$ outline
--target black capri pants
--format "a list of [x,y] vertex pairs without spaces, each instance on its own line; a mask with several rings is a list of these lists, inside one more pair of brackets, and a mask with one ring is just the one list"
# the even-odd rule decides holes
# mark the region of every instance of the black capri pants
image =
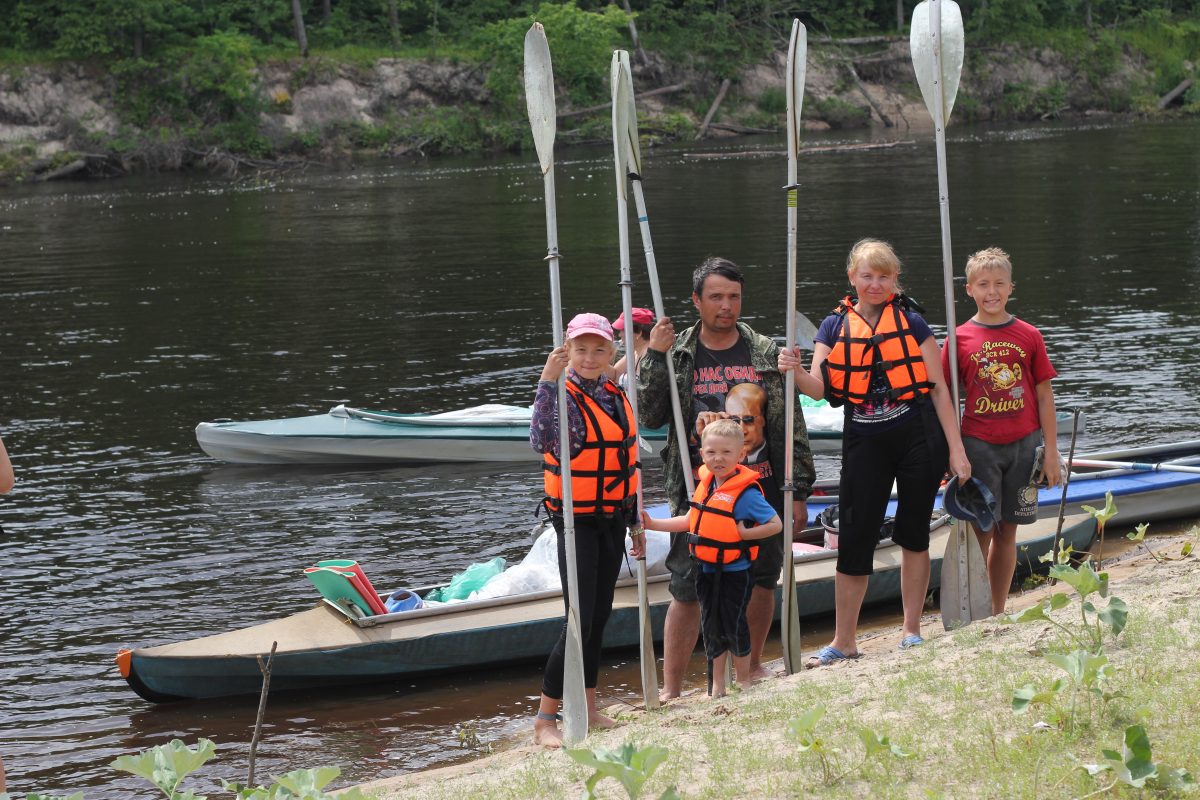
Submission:
[[[612,609],[616,581],[624,558],[626,529],[625,521],[619,516],[580,515],[574,518],[574,525],[578,579],[579,620],[581,629],[585,688],[595,688],[598,680],[599,662],[604,631]],[[542,693],[551,698],[562,700],[563,691],[566,619],[558,641],[548,658],[543,675]],[[564,608],[569,608],[565,544],[562,517],[552,517],[551,521],[556,531],[559,571],[563,592]]]
[[846,428],[843,433],[843,453],[839,492],[839,543],[837,571],[845,575],[863,576],[873,574],[873,560],[892,487],[896,483],[898,496],[893,541],[908,551],[923,552],[929,549],[929,529],[934,502],[948,463],[948,446],[931,399],[915,404],[906,421],[881,433],[866,435]]

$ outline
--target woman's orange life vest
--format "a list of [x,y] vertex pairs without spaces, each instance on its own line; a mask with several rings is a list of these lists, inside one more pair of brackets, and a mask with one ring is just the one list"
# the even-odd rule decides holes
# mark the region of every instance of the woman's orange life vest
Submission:
[[705,465],[699,468],[699,481],[690,504],[688,541],[692,555],[702,562],[717,564],[729,564],[744,556],[753,561],[757,556],[759,547],[743,540],[738,532],[733,512],[737,501],[744,491],[753,486],[761,488],[758,482],[758,473],[746,466],[739,464],[734,472],[720,486],[716,486],[714,476]]
[[[572,502],[574,515],[613,515],[621,513],[627,499],[636,495],[639,477],[638,444],[636,421],[625,393],[607,380],[602,387],[618,396],[620,412],[615,420],[599,404],[569,379],[566,384],[568,394],[580,410],[586,426],[586,439],[578,456],[570,460]],[[544,487],[543,505],[554,517],[563,515],[562,480],[559,460],[548,452],[543,455]],[[567,414],[559,413],[560,421],[565,424]]]
[[905,297],[892,295],[883,306],[879,320],[874,327],[854,308],[855,298],[847,295],[833,312],[843,317],[838,336],[822,366],[826,398],[835,408],[845,403],[860,404],[867,399],[873,370],[876,364],[882,369],[889,385],[891,398],[898,401],[913,400],[930,392],[934,385],[929,381],[920,346],[913,335],[904,312],[909,307]]

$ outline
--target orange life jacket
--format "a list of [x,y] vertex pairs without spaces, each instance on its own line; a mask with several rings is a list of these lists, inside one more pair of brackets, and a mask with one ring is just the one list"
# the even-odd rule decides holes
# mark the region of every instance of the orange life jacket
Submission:
[[919,343],[914,338],[904,312],[909,306],[903,295],[893,295],[884,305],[878,322],[874,327],[853,308],[855,298],[847,295],[833,312],[843,317],[837,339],[822,366],[826,398],[835,408],[845,403],[860,404],[867,400],[873,368],[877,359],[889,385],[891,399],[899,401],[913,400],[928,393],[934,386],[929,381]]
[[690,505],[688,541],[692,555],[702,562],[717,564],[730,564],[744,555],[753,560],[757,557],[759,546],[750,544],[740,537],[733,514],[735,504],[744,491],[753,486],[761,487],[758,483],[758,473],[746,466],[739,464],[733,474],[717,488],[713,475],[706,466],[699,467],[699,481]]
[[[627,499],[636,495],[638,484],[638,449],[636,421],[625,393],[607,380],[603,387],[618,396],[620,412],[616,420],[572,381],[568,380],[566,384],[568,394],[580,410],[586,426],[586,439],[578,456],[570,460],[571,483],[573,510],[576,515],[612,515],[620,513]],[[545,507],[551,514],[561,517],[563,510],[561,466],[554,455],[548,452],[543,455]],[[560,422],[566,424],[567,414],[559,413]]]

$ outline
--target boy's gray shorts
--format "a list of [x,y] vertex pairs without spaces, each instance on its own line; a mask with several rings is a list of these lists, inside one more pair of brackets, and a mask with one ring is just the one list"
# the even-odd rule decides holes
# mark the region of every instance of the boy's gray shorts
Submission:
[[1038,488],[1030,483],[1036,448],[1043,442],[1041,431],[1037,430],[1014,442],[1001,445],[994,444],[970,437],[963,437],[964,448],[972,467],[972,475],[986,484],[996,498],[999,506],[998,518],[1009,523],[1030,524],[1037,520]]

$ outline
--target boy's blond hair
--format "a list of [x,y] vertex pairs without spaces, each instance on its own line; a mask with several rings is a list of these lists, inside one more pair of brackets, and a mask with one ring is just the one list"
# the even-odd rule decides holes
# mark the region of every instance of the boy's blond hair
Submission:
[[892,246],[888,243],[879,239],[864,238],[855,243],[848,256],[846,264],[847,277],[853,282],[852,277],[858,266],[867,267],[882,272],[890,274],[895,277],[897,282],[896,291],[900,292],[899,281],[902,265]]
[[1011,281],[1012,275],[1012,265],[1009,254],[997,247],[990,247],[978,251],[970,256],[966,264],[965,273],[968,284],[982,270],[997,269],[1003,271]]
[[744,443],[744,433],[740,422],[730,419],[720,419],[706,425],[703,430],[701,436],[701,444],[703,445],[710,436],[716,436],[734,439]]

